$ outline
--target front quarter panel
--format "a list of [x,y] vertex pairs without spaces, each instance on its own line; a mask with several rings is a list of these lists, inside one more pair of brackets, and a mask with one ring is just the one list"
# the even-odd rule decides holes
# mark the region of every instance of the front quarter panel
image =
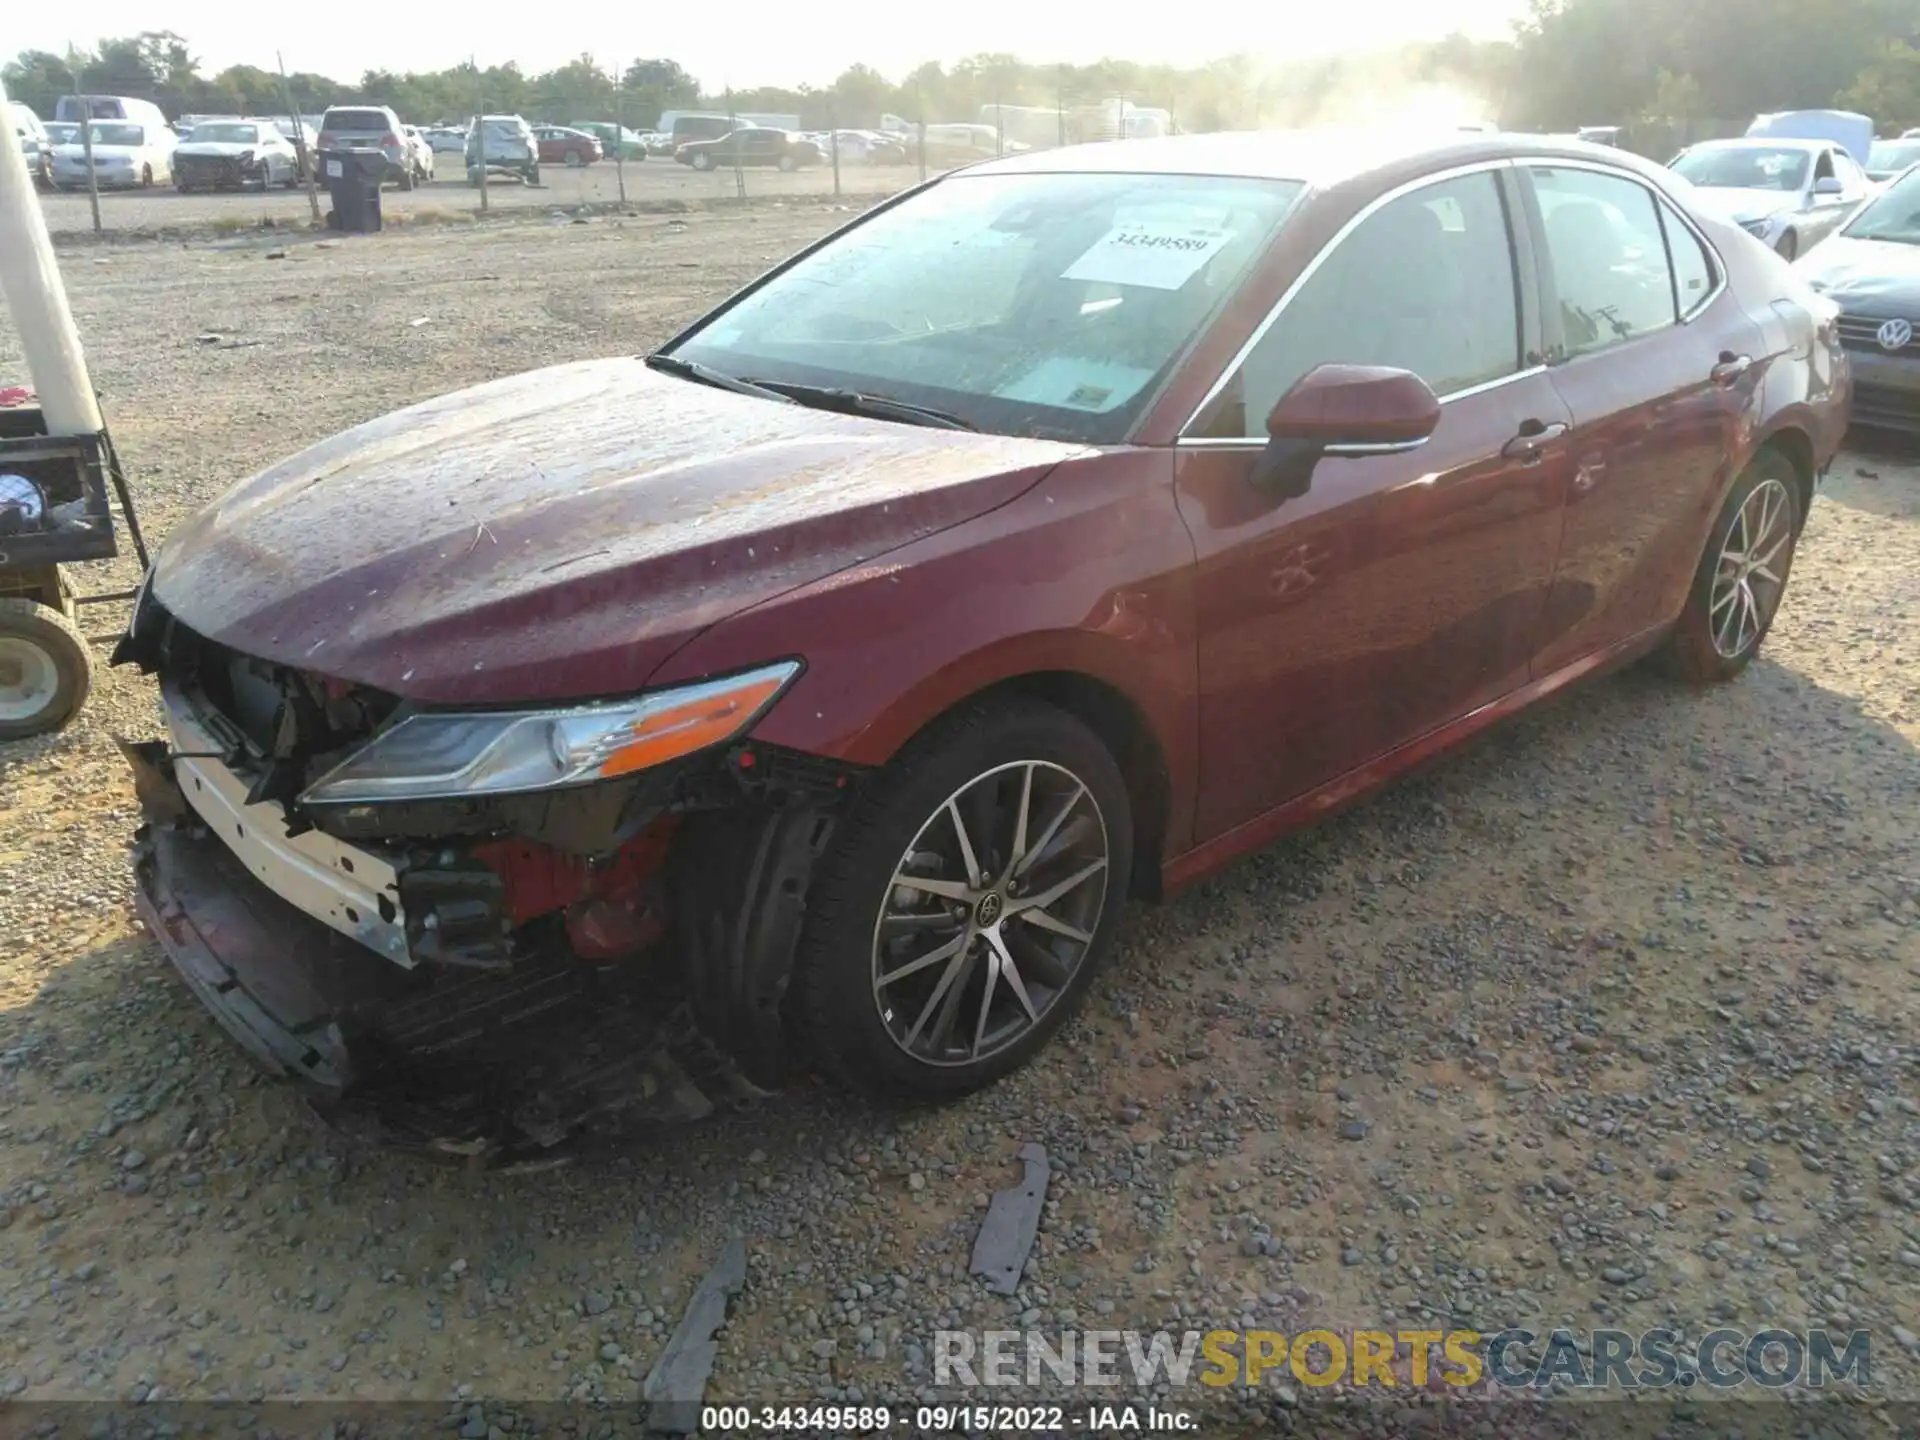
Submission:
[[759,605],[708,630],[664,662],[648,683],[659,687],[798,653],[808,669],[754,731],[761,741],[866,765],[883,765],[924,727],[970,695],[1016,677],[1063,671],[1088,676],[1125,696],[1153,736],[1165,767],[1168,814],[1165,853],[1176,853],[1188,844],[1194,793],[1196,692],[1191,539],[1173,500],[1170,451],[1133,449],[1095,453],[1060,463],[1039,485],[995,511]]

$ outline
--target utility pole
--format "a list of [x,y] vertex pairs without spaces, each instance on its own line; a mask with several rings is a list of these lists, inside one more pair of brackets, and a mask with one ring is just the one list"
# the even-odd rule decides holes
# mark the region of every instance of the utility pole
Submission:
[[728,145],[733,157],[733,165],[736,184],[736,195],[743,203],[746,199],[746,193],[740,143],[734,133],[739,128],[734,106],[733,93],[729,85],[726,91],[730,128]]
[[281,53],[276,50],[276,61],[279,72],[282,97],[295,133],[292,137],[310,205],[311,216],[316,228],[321,222],[321,214],[317,199],[315,172],[317,162],[306,147],[303,121],[295,103]]
[[474,94],[475,98],[474,133],[475,154],[479,172],[480,212],[485,215],[489,210],[489,196],[484,115],[484,99],[480,72],[477,65],[477,57],[469,57],[475,80]]
[[842,188],[836,100],[829,98],[830,145],[834,187],[833,192],[836,199],[842,196]]
[[926,124],[924,114],[924,102],[923,89],[916,79],[915,90],[916,123],[918,132],[919,174],[920,182],[924,184],[927,178],[926,137]]
[[624,119],[625,111],[624,106],[625,94],[623,77],[614,74],[612,78],[615,87],[614,122],[615,133],[614,146],[619,199],[622,206],[626,206],[627,198],[624,182],[624,142],[625,130]]
[[102,230],[97,180],[95,172],[92,136],[92,117],[90,105],[83,93],[82,69],[77,48],[69,45],[69,67],[74,86],[74,97],[81,116],[80,125],[94,232],[97,236]]

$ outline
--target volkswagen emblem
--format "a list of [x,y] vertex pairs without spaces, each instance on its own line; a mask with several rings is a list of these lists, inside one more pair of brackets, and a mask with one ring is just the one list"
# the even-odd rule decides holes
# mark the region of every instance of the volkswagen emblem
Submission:
[[1913,325],[1906,319],[1896,318],[1884,322],[1878,329],[1876,336],[1878,342],[1882,349],[1891,352],[1900,350],[1910,343],[1914,335]]

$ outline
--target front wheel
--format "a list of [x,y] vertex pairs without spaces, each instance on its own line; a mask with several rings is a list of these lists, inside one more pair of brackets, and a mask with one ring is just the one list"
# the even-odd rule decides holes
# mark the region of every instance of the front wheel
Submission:
[[14,740],[55,730],[67,724],[84,704],[93,682],[94,664],[90,647],[76,626],[60,611],[25,598],[0,598],[0,740]]
[[1074,1013],[1111,949],[1131,870],[1133,838],[1128,792],[1118,766],[1099,738],[1075,718],[1046,704],[979,702],[942,723],[895,759],[858,802],[807,895],[808,916],[795,963],[793,1018],[815,1063],[854,1087],[884,1096],[955,1097],[990,1083],[1027,1062]]
[[399,188],[403,191],[412,191],[415,187],[416,180],[414,170],[409,166],[401,171],[398,183]]
[[1700,685],[1733,679],[1752,661],[1775,618],[1788,581],[1802,518],[1799,512],[1799,476],[1789,461],[1774,450],[1761,450],[1735,484],[1715,522],[1680,619],[1657,657],[1662,668],[1677,678]]
[[153,173],[150,166],[143,166],[140,181],[141,188],[151,188],[154,182]]
[[1797,234],[1792,230],[1787,230],[1776,244],[1776,251],[1784,260],[1791,262],[1796,259],[1799,247]]

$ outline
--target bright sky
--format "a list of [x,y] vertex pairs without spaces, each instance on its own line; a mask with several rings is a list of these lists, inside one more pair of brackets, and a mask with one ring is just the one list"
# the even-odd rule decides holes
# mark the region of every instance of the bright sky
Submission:
[[[75,10],[40,4],[11,5],[0,41],[0,58],[26,47],[55,51],[145,29],[168,28],[184,36],[209,74],[236,62],[271,66],[276,46],[290,68],[355,80],[365,69],[433,70],[464,61],[476,48],[482,66],[517,60],[527,74],[555,67],[587,49],[609,68],[640,56],[677,59],[709,89],[828,82],[846,65],[863,60],[894,80],[928,58],[947,63],[969,54],[1004,50],[1036,63],[1088,62],[1104,56],[1190,65],[1236,52],[1279,59],[1430,38],[1458,29],[1478,39],[1503,36],[1524,0],[1341,0],[1338,4],[1230,5],[1215,0],[1208,23],[1192,23],[1193,12],[1145,0],[1103,0],[1093,5],[1037,4],[1032,0],[970,0],[946,7],[913,0],[902,6],[809,7],[786,0],[735,0],[720,7],[680,4],[594,6],[546,14],[512,6],[408,3],[379,6],[368,20],[328,20],[327,9],[237,0],[169,0],[157,10],[149,0],[92,0]],[[479,40],[466,38],[470,14]]]

